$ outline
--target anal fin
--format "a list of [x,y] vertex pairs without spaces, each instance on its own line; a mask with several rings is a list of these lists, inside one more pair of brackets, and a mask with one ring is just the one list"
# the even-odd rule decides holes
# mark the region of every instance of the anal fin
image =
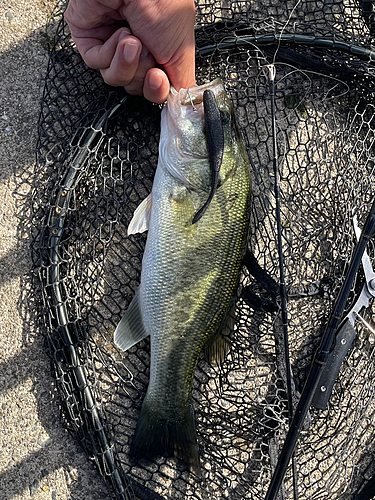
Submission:
[[118,324],[114,333],[114,343],[121,349],[125,351],[146,337],[148,334],[145,329],[140,304],[140,295],[139,290],[136,293],[125,314]]
[[233,302],[229,308],[227,313],[224,318],[222,324],[213,338],[208,343],[205,348],[205,358],[210,364],[219,366],[224,361],[225,357],[229,351],[230,343],[230,338],[234,328],[235,320],[235,301],[233,298]]

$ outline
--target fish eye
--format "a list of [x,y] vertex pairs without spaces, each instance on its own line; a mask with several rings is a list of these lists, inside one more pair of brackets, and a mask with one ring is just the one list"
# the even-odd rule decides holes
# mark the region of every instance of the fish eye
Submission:
[[230,119],[231,121],[230,115],[229,113],[224,111],[220,110],[220,114],[223,127],[224,126],[226,126],[230,124]]

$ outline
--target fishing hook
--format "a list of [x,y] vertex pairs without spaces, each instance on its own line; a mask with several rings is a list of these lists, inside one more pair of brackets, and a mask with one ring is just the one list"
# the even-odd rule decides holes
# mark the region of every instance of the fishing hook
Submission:
[[188,99],[189,99],[194,112],[196,112],[196,107],[193,102],[193,100],[190,93],[190,89],[193,87],[198,87],[196,86],[198,85],[194,84],[188,87],[190,88],[187,89],[187,93]]

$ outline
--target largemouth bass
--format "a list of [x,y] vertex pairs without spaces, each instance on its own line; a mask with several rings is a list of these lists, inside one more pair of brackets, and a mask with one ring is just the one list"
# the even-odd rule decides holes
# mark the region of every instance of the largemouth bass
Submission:
[[[114,340],[119,348],[126,350],[149,334],[151,338],[151,361],[149,386],[142,406],[131,448],[131,455],[138,457],[175,456],[187,463],[192,471],[199,475],[200,466],[191,396],[192,380],[198,359],[203,348],[209,344],[212,353],[222,356],[223,344],[222,333],[233,318],[233,309],[243,257],[246,251],[251,197],[250,192],[250,168],[247,155],[235,121],[232,105],[219,79],[209,84],[177,92],[172,89],[162,113],[158,164],[151,193],[136,210],[128,229],[128,234],[149,230],[143,258],[140,287],[115,331]],[[211,91],[213,97],[206,106],[215,106],[219,112],[212,115],[224,138],[222,156],[213,176],[211,147],[207,145],[203,96],[206,91]]]

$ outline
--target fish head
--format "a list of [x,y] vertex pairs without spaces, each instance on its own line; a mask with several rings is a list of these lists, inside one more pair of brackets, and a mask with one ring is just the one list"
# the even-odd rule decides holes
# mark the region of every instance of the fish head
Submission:
[[[211,172],[209,154],[205,133],[205,124],[203,98],[204,91],[210,89],[215,96],[216,102],[220,112],[224,134],[225,146],[224,154],[228,153],[231,157],[235,157],[233,150],[233,141],[238,135],[232,104],[224,88],[223,83],[219,78],[208,84],[200,86],[193,86],[188,89],[175,90],[172,86],[168,99],[166,108],[162,111],[161,144],[160,152],[170,173],[190,188],[206,192],[210,192],[211,184]],[[219,183],[223,182],[228,174],[233,168],[233,161],[226,162],[221,169]]]

